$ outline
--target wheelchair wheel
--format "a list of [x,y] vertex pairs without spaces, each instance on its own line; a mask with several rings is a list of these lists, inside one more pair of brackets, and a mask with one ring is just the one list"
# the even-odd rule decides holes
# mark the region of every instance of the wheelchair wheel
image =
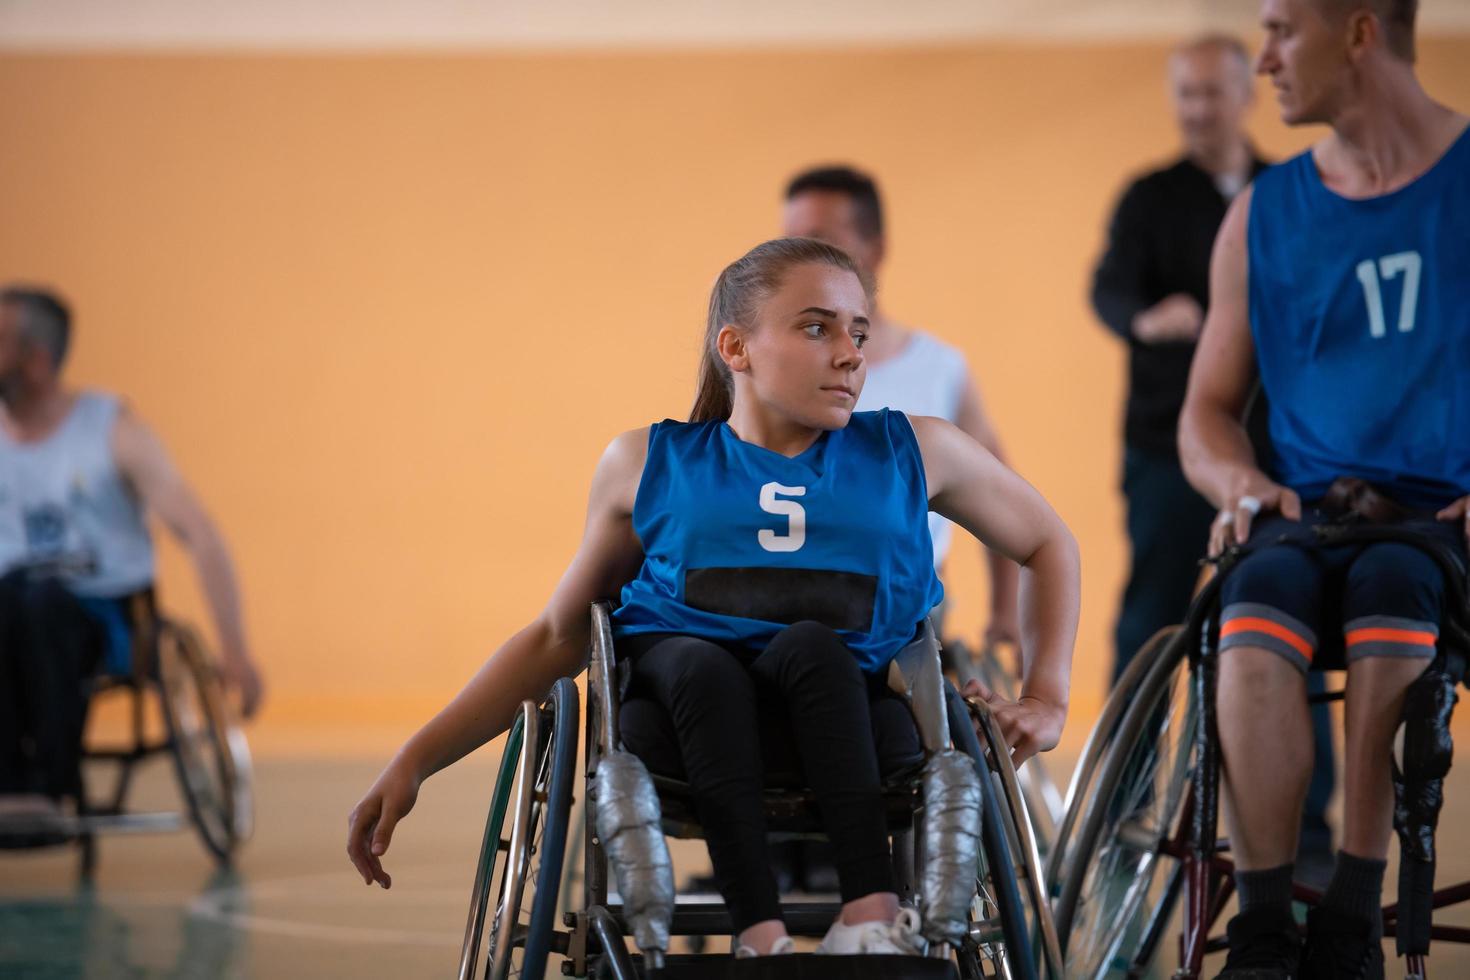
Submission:
[[[544,975],[558,913],[557,900],[566,847],[579,727],[579,699],[571,678],[558,679],[547,702],[539,708],[525,701],[506,745],[482,841],[458,976],[464,980],[474,978],[482,934],[486,936],[486,980],[507,980],[512,977],[538,978]],[[508,838],[502,836],[507,816],[511,819]]]
[[1180,632],[1179,627],[1169,627],[1155,634],[1130,661],[1106,702],[1086,741],[1066,792],[1062,814],[1046,856],[1045,870],[1047,891],[1054,901],[1060,895],[1062,883],[1070,869],[1073,849],[1079,827],[1078,821],[1085,802],[1096,796],[1103,760],[1113,751],[1124,715],[1133,702],[1150,669],[1164,655],[1174,655],[1168,651],[1171,642]]
[[191,819],[204,845],[220,865],[227,866],[238,846],[252,834],[254,814],[251,759],[246,739],[223,692],[217,672],[195,631],[165,620],[160,624],[157,641],[157,679],[170,750]]
[[[1050,773],[1046,762],[1039,754],[1030,758],[1016,773],[1016,779],[1034,837],[1037,855],[1043,859],[1048,858],[1057,834],[1058,826],[1065,812],[1065,802],[1057,783]],[[1006,655],[994,646],[987,646],[981,653],[976,663],[980,681],[1007,700],[1016,701],[1019,695],[1019,679],[1009,665]]]
[[[952,687],[947,693],[950,728],[957,747],[973,758],[981,770],[982,806],[981,861],[977,873],[969,934],[955,955],[962,980],[996,977],[1039,980],[1031,939],[1036,910],[1023,902],[1017,879],[1016,862],[1010,846],[1016,832],[990,773],[985,751],[973,728],[966,705]],[[1059,973],[1052,980],[1062,980]]]
[[1167,851],[1177,841],[1189,799],[1191,774],[1196,761],[1195,728],[1198,706],[1182,629],[1169,634],[1133,698],[1098,769],[1094,789],[1086,799],[1056,909],[1057,924],[1071,977],[1139,976],[1151,960],[1180,892],[1182,864]]

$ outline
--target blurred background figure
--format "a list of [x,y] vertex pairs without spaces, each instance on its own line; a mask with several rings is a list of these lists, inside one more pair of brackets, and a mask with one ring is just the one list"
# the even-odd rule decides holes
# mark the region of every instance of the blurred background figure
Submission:
[[1134,181],[1124,192],[1111,219],[1107,248],[1095,272],[1091,299],[1101,321],[1128,344],[1129,380],[1124,428],[1123,486],[1131,551],[1130,570],[1115,628],[1114,680],[1147,639],[1162,627],[1182,620],[1198,577],[1198,562],[1204,554],[1214,509],[1188,485],[1179,463],[1175,433],[1190,364],[1208,303],[1208,273],[1211,248],[1230,201],[1266,163],[1254,151],[1243,126],[1253,93],[1249,55],[1240,40],[1210,35],[1181,46],[1168,59],[1169,88],[1185,150],[1181,158]]
[[[795,176],[787,185],[782,230],[785,236],[816,238],[833,244],[852,256],[878,290],[868,340],[863,350],[868,373],[856,410],[869,412],[888,407],[913,415],[935,416],[950,421],[1004,462],[1003,451],[962,352],[927,333],[902,324],[882,307],[880,272],[887,249],[881,197],[874,178],[849,166],[811,168]],[[990,609],[982,634],[987,643],[1016,643],[1018,639],[1017,599],[1018,567],[1012,562],[988,548],[983,554],[990,571]],[[942,573],[953,530],[952,523],[937,514],[929,515],[936,567]]]
[[[1208,284],[1211,249],[1230,202],[1267,163],[1253,148],[1244,123],[1254,98],[1250,55],[1242,41],[1227,35],[1207,35],[1181,45],[1168,59],[1168,85],[1185,152],[1176,162],[1138,178],[1125,190],[1111,219],[1107,247],[1094,276],[1092,300],[1099,319],[1129,345],[1129,382],[1124,428],[1123,489],[1131,553],[1128,577],[1115,626],[1113,680],[1157,629],[1182,621],[1199,577],[1199,560],[1204,556],[1214,509],[1186,482],[1178,457],[1176,431],[1191,362],[1209,301]],[[1327,705],[1313,707],[1317,762],[1303,821],[1298,869],[1306,880],[1324,882],[1332,867],[1332,840],[1325,814],[1334,786],[1332,732]],[[1252,424],[1252,435],[1261,459],[1269,452],[1262,425]],[[1322,687],[1320,672],[1309,679],[1314,691]]]
[[78,755],[88,706],[82,682],[96,670],[122,675],[130,669],[131,640],[128,598],[153,587],[155,553],[145,517],[156,515],[192,555],[220,638],[226,682],[239,693],[243,714],[252,716],[260,704],[263,683],[247,647],[233,565],[223,539],[153,433],[115,394],[70,389],[60,377],[70,341],[70,313],[65,303],[46,290],[11,285],[0,290],[0,699],[0,796],[9,812],[43,814],[79,791]]
[[[851,166],[825,166],[804,170],[787,184],[781,232],[786,236],[815,238],[835,245],[852,257],[874,285],[875,298],[864,356],[868,372],[856,411],[892,408],[913,415],[934,416],[950,421],[1004,462],[999,439],[986,413],[963,353],[929,334],[900,323],[883,307],[879,274],[887,249],[882,201],[875,179]],[[983,548],[990,579],[990,608],[982,634],[985,644],[1015,644],[1020,636],[1017,615],[1018,566],[998,553]],[[781,883],[798,883],[809,892],[835,892],[837,879],[830,846],[823,842],[796,841],[771,848]],[[950,520],[931,512],[929,522],[936,569],[942,574],[953,530]],[[934,613],[935,627],[943,634],[943,607]]]

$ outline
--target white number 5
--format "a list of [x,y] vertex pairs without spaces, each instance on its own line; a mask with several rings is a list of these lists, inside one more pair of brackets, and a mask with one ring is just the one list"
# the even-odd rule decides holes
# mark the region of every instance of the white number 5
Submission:
[[1382,257],[1376,261],[1370,259],[1360,262],[1356,268],[1357,275],[1364,288],[1369,317],[1370,337],[1379,338],[1386,336],[1386,324],[1380,279],[1389,281],[1403,272],[1404,278],[1397,329],[1398,333],[1408,333],[1414,329],[1422,263],[1421,256],[1415,250]]
[[761,529],[758,533],[758,540],[762,548],[771,552],[795,552],[803,546],[806,533],[806,517],[804,508],[794,501],[777,499],[777,494],[788,496],[805,496],[806,487],[788,487],[775,482],[770,482],[761,487],[760,504],[762,510],[769,513],[788,517],[788,532],[783,535],[769,529]]

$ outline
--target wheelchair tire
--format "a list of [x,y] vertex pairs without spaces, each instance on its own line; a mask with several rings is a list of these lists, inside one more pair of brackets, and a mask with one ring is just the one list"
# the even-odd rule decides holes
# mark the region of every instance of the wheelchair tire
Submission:
[[[580,723],[578,691],[570,677],[557,680],[548,700],[539,708],[526,701],[506,743],[485,828],[458,973],[462,980],[473,980],[482,935],[486,938],[485,977],[489,980],[544,976],[558,914],[557,901],[566,848]],[[509,839],[501,837],[509,816]]]
[[[1165,656],[1171,640],[1179,633],[1179,627],[1170,627],[1157,632],[1134,656],[1115,685],[1085,743],[1066,792],[1063,815],[1050,842],[1045,865],[1047,891],[1054,901],[1059,896],[1072,859],[1071,851],[1077,835],[1079,817],[1088,800],[1095,796],[1103,761],[1113,749],[1124,716],[1136,697],[1149,671],[1160,657]],[[1062,934],[1058,936],[1065,950],[1066,936]]]
[[982,801],[981,868],[977,869],[977,885],[971,935],[961,946],[955,956],[962,980],[975,980],[996,976],[1024,980],[1039,980],[1030,935],[1030,920],[1018,884],[1009,842],[1015,833],[989,768],[983,749],[971,723],[967,707],[954,688],[947,685],[946,697],[951,735],[957,747],[975,760],[981,776]]
[[[1030,758],[1016,774],[1018,783],[1034,838],[1038,856],[1044,861],[1049,857],[1065,810],[1065,801],[1056,781],[1052,776],[1046,761],[1040,754]],[[1020,683],[995,647],[986,647],[981,653],[976,663],[980,681],[1010,702],[1018,699]]]
[[1195,721],[1198,712],[1184,632],[1176,628],[1164,638],[1141,685],[1136,689],[1101,762],[1083,808],[1056,907],[1057,928],[1071,977],[1139,976],[1151,961],[1180,892],[1180,863],[1163,852],[1162,845],[1176,836],[1191,788],[1191,775],[1196,758]]
[[204,845],[220,866],[228,867],[239,846],[253,831],[252,764],[246,739],[225,696],[217,671],[196,634],[187,627],[165,620],[160,623],[156,647],[156,675],[171,754],[192,822]]

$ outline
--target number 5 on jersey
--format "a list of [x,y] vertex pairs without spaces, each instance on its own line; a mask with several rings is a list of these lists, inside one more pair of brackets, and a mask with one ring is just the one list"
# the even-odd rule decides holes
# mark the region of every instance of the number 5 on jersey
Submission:
[[770,529],[761,529],[758,533],[758,541],[762,548],[770,552],[794,552],[802,548],[806,535],[806,518],[805,509],[795,501],[779,499],[778,495],[793,497],[805,496],[806,487],[788,487],[775,482],[770,482],[762,486],[760,493],[760,507],[764,512],[786,517],[788,522],[787,533],[782,534]]

